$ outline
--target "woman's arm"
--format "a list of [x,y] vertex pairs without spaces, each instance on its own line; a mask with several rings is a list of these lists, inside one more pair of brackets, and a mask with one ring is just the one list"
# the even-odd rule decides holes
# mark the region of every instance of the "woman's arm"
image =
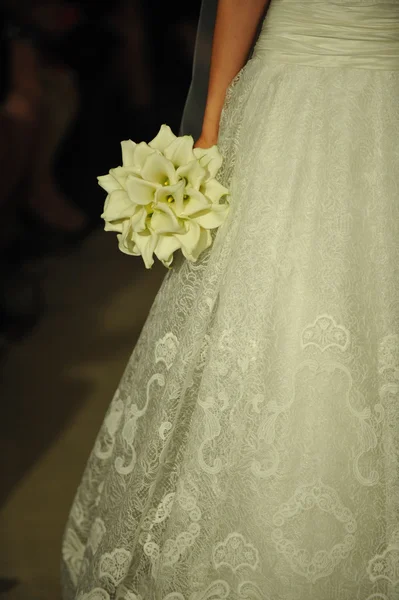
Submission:
[[266,7],[270,0],[219,0],[213,42],[210,75],[207,100],[201,135],[195,146],[208,147],[216,144],[218,135],[220,118],[227,88],[244,65],[255,36],[259,21]]

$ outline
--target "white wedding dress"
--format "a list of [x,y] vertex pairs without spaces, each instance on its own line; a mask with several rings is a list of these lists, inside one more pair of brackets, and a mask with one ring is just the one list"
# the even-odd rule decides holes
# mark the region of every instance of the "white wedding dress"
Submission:
[[63,599],[89,600],[399,600],[399,0],[273,0],[253,55],[229,88],[221,122],[219,146],[225,160],[220,180],[231,189],[231,211],[209,248],[195,265],[179,257],[166,275],[100,431],[72,507],[63,542]]

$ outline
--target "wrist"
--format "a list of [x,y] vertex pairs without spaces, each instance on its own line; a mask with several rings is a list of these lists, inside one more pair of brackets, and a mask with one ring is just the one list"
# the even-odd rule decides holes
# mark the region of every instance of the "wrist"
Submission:
[[213,128],[202,128],[201,133],[201,137],[208,140],[212,141],[213,140],[217,140],[219,131],[219,129]]
[[218,138],[219,128],[219,122],[216,122],[204,121],[202,126],[201,133],[201,137],[206,139],[213,140]]
[[209,148],[215,145],[217,145],[218,139],[218,135],[216,134],[212,134],[201,132],[201,134],[194,146],[195,147],[205,148]]

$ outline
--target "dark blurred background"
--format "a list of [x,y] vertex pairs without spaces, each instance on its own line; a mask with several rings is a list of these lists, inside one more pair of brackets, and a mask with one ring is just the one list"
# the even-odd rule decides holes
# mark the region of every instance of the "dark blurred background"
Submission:
[[121,255],[113,234],[105,234],[100,217],[105,198],[96,178],[121,162],[120,140],[149,141],[166,122],[177,135],[190,80],[200,0],[178,3],[161,0],[118,0],[99,2],[92,0],[0,0],[0,165],[1,169],[0,204],[0,392],[2,410],[0,448],[3,457],[0,496],[0,596],[11,599],[58,600],[58,552],[63,523],[96,432],[166,270],[158,265],[148,273],[140,259]]
[[104,193],[97,186],[96,177],[120,163],[120,139],[151,140],[162,123],[168,123],[177,134],[189,85],[200,0],[191,0],[173,8],[162,0],[115,0],[101,3],[90,0],[2,0],[1,5],[0,138],[0,158],[3,177],[0,198],[3,215],[0,226],[2,288],[0,292],[0,325],[1,347],[14,337],[19,336],[33,324],[41,301],[40,292],[34,281],[16,282],[23,263],[80,242],[99,224]]

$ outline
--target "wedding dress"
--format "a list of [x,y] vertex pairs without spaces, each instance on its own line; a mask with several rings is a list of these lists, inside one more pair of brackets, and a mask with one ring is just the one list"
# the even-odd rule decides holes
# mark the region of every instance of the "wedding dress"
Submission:
[[164,279],[100,431],[73,504],[63,540],[63,600],[397,600],[399,596],[399,0],[272,0],[253,55],[229,87],[222,115],[219,144],[225,162],[219,178],[232,191],[229,217],[214,236],[213,244],[194,265],[179,257]]

